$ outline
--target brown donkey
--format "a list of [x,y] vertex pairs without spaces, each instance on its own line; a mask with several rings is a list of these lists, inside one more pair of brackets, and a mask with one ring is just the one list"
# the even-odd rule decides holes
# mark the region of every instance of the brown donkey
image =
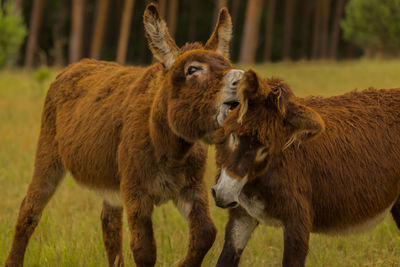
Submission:
[[48,91],[43,109],[41,130],[36,153],[33,178],[21,206],[12,247],[5,266],[21,266],[29,239],[38,223],[45,206],[54,193],[66,170],[70,171],[77,182],[100,194],[105,199],[101,216],[104,242],[110,266],[114,264],[123,265],[122,248],[122,212],[125,208],[131,235],[131,247],[137,266],[153,266],[156,261],[156,250],[152,225],[152,212],[154,206],[173,200],[179,211],[189,222],[190,238],[187,254],[180,266],[199,266],[215,239],[216,229],[209,215],[207,191],[203,178],[207,147],[197,141],[210,143],[212,134],[222,123],[231,105],[236,99],[236,88],[243,71],[235,70],[227,58],[231,36],[231,20],[226,8],[220,11],[215,31],[204,47],[198,43],[187,44],[179,49],[169,34],[165,23],[160,17],[155,5],[149,4],[144,12],[144,24],[151,51],[160,62],[146,68],[124,67],[117,64],[93,60],[83,60],[66,68],[55,80]]
[[390,210],[399,228],[400,225],[400,89],[382,90],[370,89],[327,98],[303,98],[295,97],[290,88],[278,79],[261,80],[255,72],[249,71],[245,73],[238,90],[241,104],[224,121],[225,126],[216,132],[217,152],[217,162],[221,169],[217,184],[211,190],[218,206],[225,208],[230,207],[224,247],[216,266],[238,266],[241,254],[258,223],[270,225],[283,226],[284,238],[283,266],[304,266],[307,253],[310,232],[334,234],[353,232],[375,227]]

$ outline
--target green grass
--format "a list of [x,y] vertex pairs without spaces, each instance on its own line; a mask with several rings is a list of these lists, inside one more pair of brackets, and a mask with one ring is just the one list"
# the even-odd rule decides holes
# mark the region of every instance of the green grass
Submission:
[[[53,77],[41,84],[35,81],[32,73],[20,71],[2,71],[0,75],[0,266],[4,263],[11,243],[19,206],[31,177],[33,166],[33,158],[38,135],[41,110],[46,89]],[[25,266],[106,266],[106,258],[102,241],[100,223],[101,199],[86,189],[77,186],[71,177],[67,177],[47,207],[28,247],[25,258]],[[313,94],[326,96],[369,87],[384,88],[400,87],[400,61],[353,61],[337,63],[322,62],[310,63],[305,62],[259,65],[255,67],[263,77],[272,76],[280,77],[290,84],[295,93],[302,96]],[[307,259],[307,266],[400,266],[400,233],[389,215],[377,228],[364,234],[345,237],[332,237],[320,235],[311,235],[310,252]],[[154,227],[157,244],[157,266],[173,266],[184,256],[188,239],[187,225],[171,203],[155,208],[154,217]],[[283,250],[282,229],[260,226],[253,235],[242,257],[241,266],[276,266],[280,264]],[[204,261],[204,266],[214,266],[223,246],[224,226],[227,220],[227,211],[215,207],[214,203],[210,202],[212,217],[218,228],[217,240]],[[215,177],[214,152],[211,148],[205,180],[211,186]],[[127,266],[134,266],[131,252],[129,248],[128,231],[125,220],[124,249]]]

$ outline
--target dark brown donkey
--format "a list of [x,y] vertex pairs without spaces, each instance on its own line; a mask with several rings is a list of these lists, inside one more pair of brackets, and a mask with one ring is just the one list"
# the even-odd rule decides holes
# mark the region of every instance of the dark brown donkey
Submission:
[[304,266],[307,253],[310,232],[337,234],[358,231],[373,227],[390,211],[399,228],[400,226],[400,100],[400,89],[384,90],[370,89],[327,98],[303,98],[295,97],[290,88],[278,79],[262,80],[251,70],[245,73],[238,90],[241,103],[226,119],[224,128],[217,131],[217,162],[221,169],[217,184],[212,189],[217,205],[224,208],[230,207],[224,247],[217,266],[237,266],[242,252],[254,229],[259,224],[283,226],[284,238],[283,266]]
[[12,247],[5,266],[19,266],[23,264],[24,253],[30,237],[39,221],[44,207],[54,193],[66,170],[70,171],[77,182],[100,194],[105,199],[101,216],[104,241],[109,263],[122,265],[122,210],[126,210],[131,237],[131,247],[137,266],[153,266],[156,261],[156,250],[152,226],[153,206],[172,200],[189,223],[190,239],[186,258],[181,262],[181,266],[199,266],[215,239],[216,229],[209,215],[207,192],[203,179],[207,146],[196,141],[210,142],[211,133],[221,125],[231,102],[235,101],[237,83],[243,72],[234,69],[227,58],[231,36],[231,19],[226,9],[221,9],[214,33],[204,47],[198,43],[188,44],[179,49],[169,34],[165,23],[160,17],[155,5],[150,4],[144,12],[144,24],[151,51],[160,62],[146,68],[124,67],[117,64],[91,60],[83,60],[66,68],[51,85],[45,100],[41,129],[36,155],[33,178],[21,206]]

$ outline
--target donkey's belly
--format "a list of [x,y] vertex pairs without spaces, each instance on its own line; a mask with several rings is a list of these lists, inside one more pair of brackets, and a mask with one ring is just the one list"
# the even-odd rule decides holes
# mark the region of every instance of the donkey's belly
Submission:
[[[385,216],[389,213],[391,209],[394,204],[394,201],[392,204],[381,212],[374,216],[366,220],[361,223],[350,224],[343,226],[338,227],[336,226],[330,226],[322,228],[314,227],[312,232],[317,233],[321,233],[331,235],[340,235],[355,234],[367,231],[375,227],[384,220]],[[268,215],[266,211],[264,203],[255,196],[248,196],[240,195],[239,200],[240,205],[246,210],[249,215],[256,219],[261,224],[269,226],[278,227],[283,225],[281,221]]]
[[90,188],[90,190],[94,192],[106,202],[111,205],[114,206],[118,206],[118,207],[122,206],[122,202],[119,190],[105,189],[100,189]]
[[101,136],[90,135],[85,138],[73,137],[68,135],[58,136],[59,152],[64,166],[72,175],[77,182],[90,188],[113,189],[119,189],[120,178],[118,174],[117,157],[117,149],[118,143],[113,138]]
[[383,221],[386,216],[390,211],[394,203],[391,204],[391,205],[381,212],[375,216],[369,218],[361,223],[353,224],[345,225],[347,226],[335,227],[335,226],[324,229],[315,229],[315,231],[314,232],[327,234],[330,235],[341,235],[356,234],[364,232],[370,230],[374,228],[380,223]]
[[[185,185],[181,180],[184,179],[184,175],[171,176],[161,172],[154,176],[155,177],[152,184],[148,190],[153,200],[155,205],[160,205],[170,200],[175,200],[184,186]],[[113,206],[122,206],[122,203],[119,186],[117,187],[113,186],[113,187],[85,185],[87,184],[81,182],[75,178],[79,184],[93,192],[100,197],[109,204]],[[183,205],[186,203],[177,203]],[[185,207],[182,208],[185,209]]]

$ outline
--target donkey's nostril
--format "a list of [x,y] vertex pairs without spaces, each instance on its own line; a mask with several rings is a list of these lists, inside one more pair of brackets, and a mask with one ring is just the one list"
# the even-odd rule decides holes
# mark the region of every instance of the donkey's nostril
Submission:
[[216,199],[216,192],[214,188],[211,188],[211,192],[214,199]]
[[235,201],[233,202],[232,202],[225,207],[227,208],[232,208],[237,206],[238,204],[239,203]]

